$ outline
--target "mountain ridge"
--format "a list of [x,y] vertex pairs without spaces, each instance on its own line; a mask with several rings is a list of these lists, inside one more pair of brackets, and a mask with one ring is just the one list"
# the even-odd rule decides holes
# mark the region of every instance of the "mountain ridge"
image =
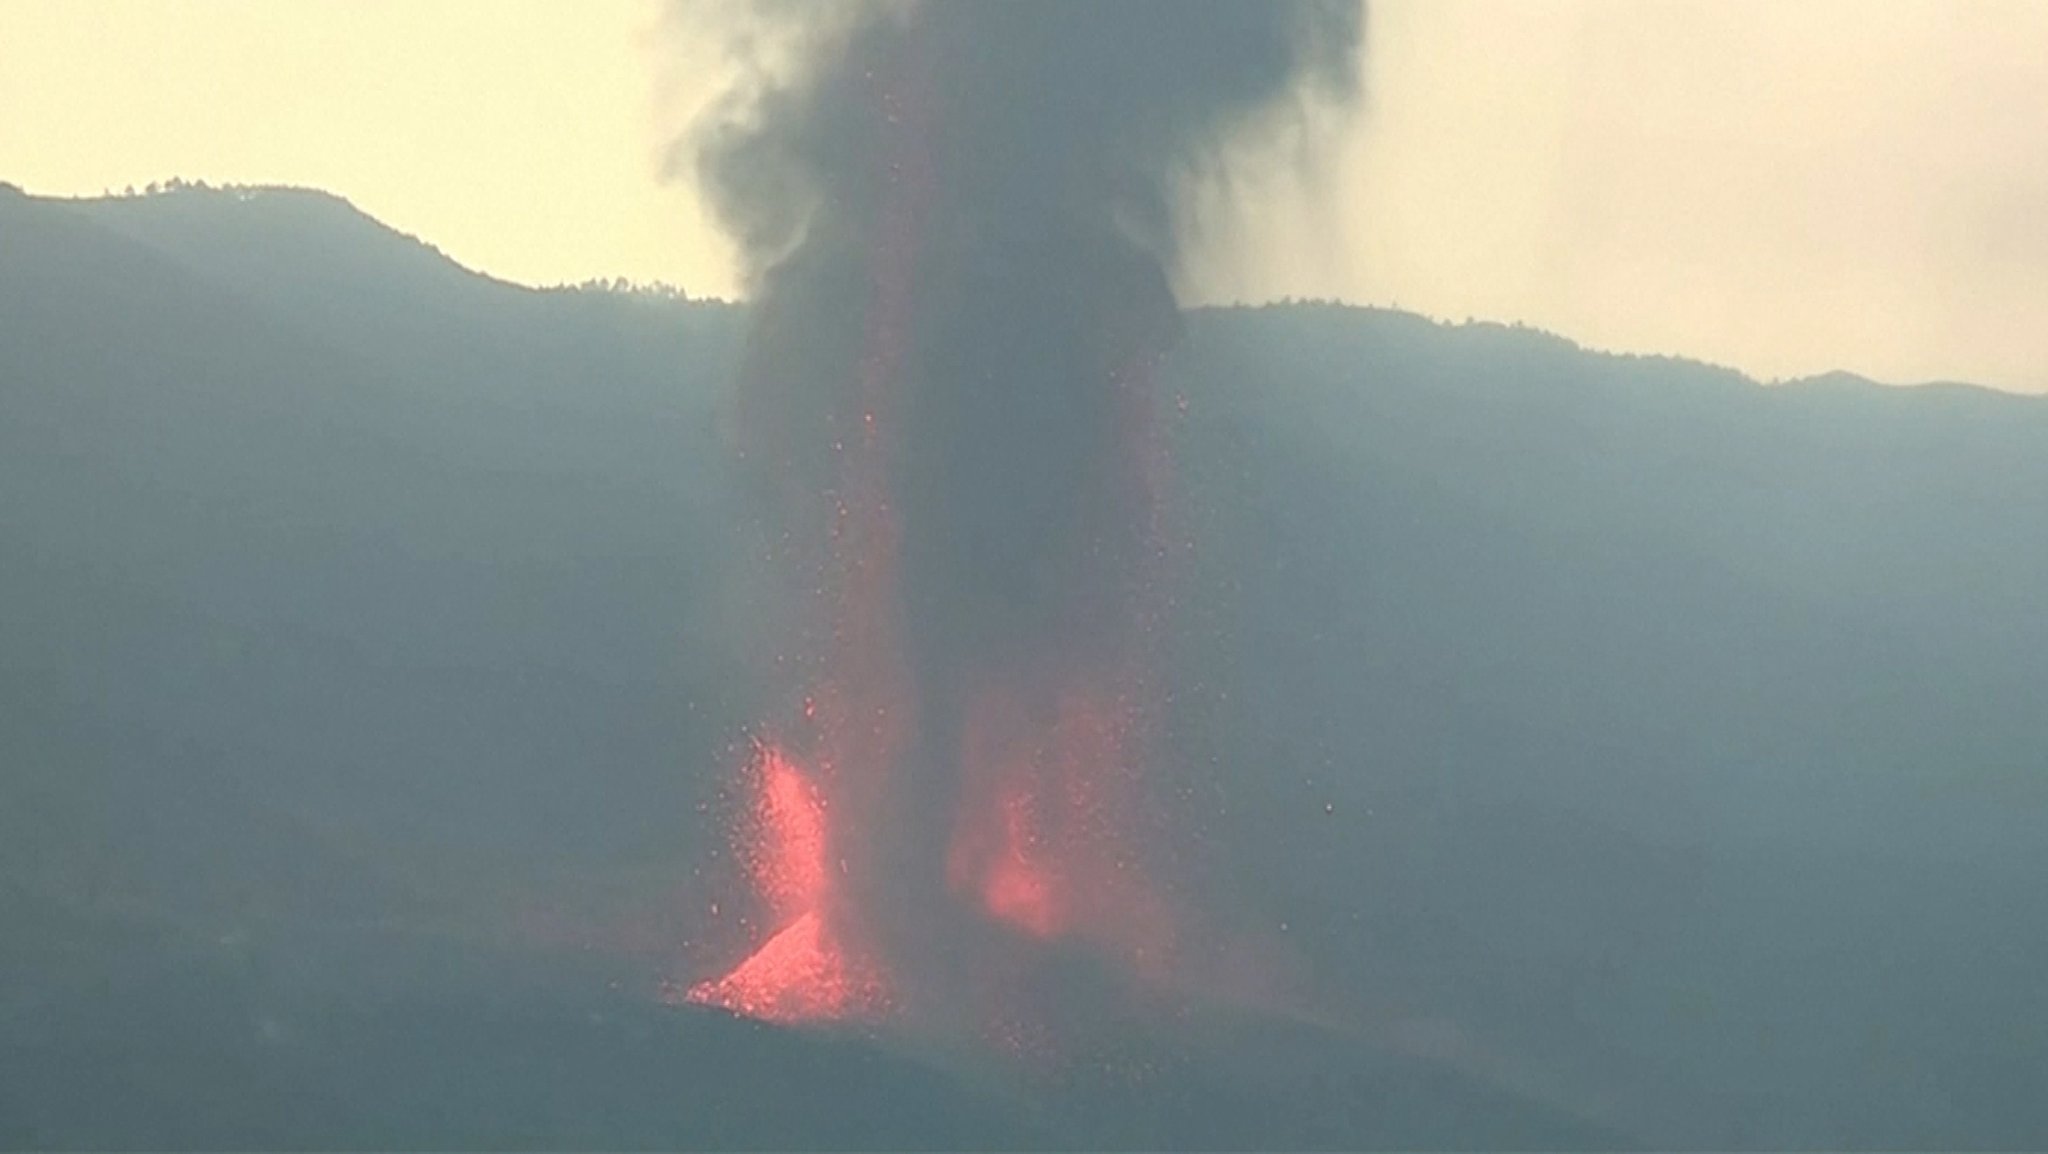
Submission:
[[[292,220],[290,214],[322,213],[321,227],[329,232],[315,247],[328,255],[359,245],[381,249],[382,275],[389,277],[411,264],[414,274],[429,269],[446,282],[465,277],[474,288],[523,294],[577,292],[634,297],[648,292],[630,285],[615,290],[601,280],[586,286],[532,285],[504,279],[461,263],[427,240],[384,224],[340,194],[306,185],[209,185],[187,183],[154,192],[67,196],[33,194],[8,184],[21,200],[72,207],[101,225],[174,256],[207,258],[226,239],[245,246],[316,223],[312,218]],[[1777,388],[1857,388],[1967,390],[2039,400],[2043,396],[1950,379],[1904,382],[1883,381],[1842,368],[1767,382],[1749,373],[1679,353],[1621,352],[1588,346],[1564,334],[1510,320],[1469,319],[1456,321],[1386,306],[1291,299],[1284,301],[1194,306],[1195,313],[1278,308],[1335,308],[1404,318],[1442,328],[1534,342],[1552,341],[1571,351],[1635,363],[1688,365],[1730,372],[1748,383]],[[710,298],[686,298],[693,304],[745,306]],[[233,237],[221,234],[229,226],[242,230]]]
[[[1777,388],[1697,361],[1597,353],[1536,330],[1329,304],[1197,310],[1159,380],[1172,418],[1177,561],[1162,812],[1190,834],[1191,880],[1221,923],[1294,943],[1313,977],[1387,1033],[1460,1048],[1472,1068],[1549,1068],[1577,1099],[1625,1102],[1659,1144],[2029,1146],[2048,1132],[2016,1022],[2048,1013],[2023,964],[2043,940],[2048,716],[2048,404],[1978,388],[1891,388],[1837,375]],[[451,972],[492,988],[512,961],[550,971],[549,993],[684,977],[720,944],[699,912],[718,897],[726,777],[780,674],[759,652],[759,626],[789,611],[736,473],[728,411],[745,306],[600,291],[543,292],[485,281],[333,201],[178,191],[160,204],[79,206],[0,196],[0,726],[9,772],[0,779],[0,1034],[100,975],[158,968],[239,991],[249,940],[298,991],[344,955],[396,988]]]

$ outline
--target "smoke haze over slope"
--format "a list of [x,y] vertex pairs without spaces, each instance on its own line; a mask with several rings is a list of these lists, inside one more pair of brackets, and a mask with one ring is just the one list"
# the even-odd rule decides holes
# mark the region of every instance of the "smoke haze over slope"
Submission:
[[[1965,388],[1890,390],[1838,376],[1773,388],[1692,362],[1598,356],[1541,333],[1334,307],[1194,311],[1162,374],[1193,554],[1163,676],[1172,695],[1162,752],[1178,806],[1221,862],[1210,891],[1283,938],[1349,1010],[1349,1034],[1266,1032],[1237,1068],[1214,1037],[1135,1091],[1076,1078],[1025,1124],[961,1087],[960,1070],[651,1004],[658,978],[712,972],[691,938],[716,892],[699,876],[738,735],[783,704],[730,607],[774,598],[729,584],[755,503],[716,432],[745,356],[745,309],[602,294],[538,294],[468,276],[326,196],[195,193],[70,204],[0,194],[1,701],[0,1139],[13,1146],[342,1144],[839,1145],[1142,1145],[1585,1148],[1616,1126],[1623,1146],[2034,1148],[2047,1132],[2032,1023],[2041,1020],[2043,683],[2048,680],[2048,414],[2040,402]],[[347,1101],[391,1103],[383,1130],[350,1130]],[[763,1095],[739,1111],[709,1109],[744,1086]]]

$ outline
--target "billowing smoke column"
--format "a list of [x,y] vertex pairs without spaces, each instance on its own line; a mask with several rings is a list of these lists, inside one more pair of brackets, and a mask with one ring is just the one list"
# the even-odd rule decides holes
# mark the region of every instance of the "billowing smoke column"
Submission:
[[[738,416],[747,464],[772,501],[778,567],[812,595],[815,611],[801,635],[777,639],[795,669],[790,714],[761,756],[781,773],[798,764],[819,801],[814,892],[781,913],[782,936],[693,997],[779,1018],[894,1011],[939,1015],[981,1004],[1030,940],[1074,943],[1142,974],[1164,972],[1175,950],[1175,905],[1152,879],[1139,776],[1155,711],[1148,650],[1158,615],[1160,445],[1151,415],[1153,367],[1177,335],[1175,193],[1222,170],[1231,138],[1292,98],[1350,91],[1363,16],[1358,0],[964,0],[855,4],[755,0],[710,14],[756,62],[690,137],[697,177],[744,255],[756,305]],[[832,984],[858,972],[859,998]]]

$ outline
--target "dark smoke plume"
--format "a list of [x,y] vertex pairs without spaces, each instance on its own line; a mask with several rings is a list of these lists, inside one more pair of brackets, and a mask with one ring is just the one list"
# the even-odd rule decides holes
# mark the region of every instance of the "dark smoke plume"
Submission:
[[[1351,95],[1364,16],[1360,0],[942,0],[864,3],[760,0],[687,10],[749,64],[681,149],[720,220],[740,246],[756,313],[739,404],[742,441],[754,473],[773,493],[784,560],[833,604],[808,647],[815,662],[886,632],[891,653],[842,656],[837,672],[862,710],[913,718],[882,786],[836,801],[862,829],[848,872],[887,955],[908,952],[894,911],[942,907],[946,842],[969,770],[960,763],[974,698],[1000,689],[1028,700],[1082,671],[1126,664],[1144,629],[1152,503],[1144,447],[1150,369],[1176,337],[1177,200],[1192,184],[1225,174],[1230,143],[1295,101]],[[878,689],[892,663],[904,678],[900,692]],[[882,588],[849,596],[866,574]]]

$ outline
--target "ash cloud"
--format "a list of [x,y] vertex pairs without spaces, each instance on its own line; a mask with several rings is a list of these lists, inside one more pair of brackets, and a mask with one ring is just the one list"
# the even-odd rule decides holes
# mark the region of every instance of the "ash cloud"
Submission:
[[676,149],[675,164],[697,179],[740,248],[756,294],[791,250],[838,227],[865,232],[894,176],[887,161],[892,109],[877,104],[876,92],[918,76],[937,106],[930,147],[943,180],[941,207],[983,218],[1024,220],[1055,207],[1096,225],[1114,225],[1170,270],[1178,255],[1168,213],[1183,181],[1217,164],[1232,135],[1298,98],[1319,95],[1345,101],[1355,94],[1365,12],[1358,0],[1223,0],[1197,7],[1172,0],[927,0],[921,3],[884,0],[699,0],[678,5],[684,28],[719,39],[737,74]]
[[956,762],[969,698],[993,684],[1032,686],[1065,670],[1113,661],[1139,626],[1149,507],[1139,455],[1150,368],[1180,331],[1172,282],[1183,252],[1176,211],[1188,191],[1227,179],[1235,142],[1308,100],[1346,102],[1355,90],[1364,11],[1358,0],[984,0],[851,4],[760,1],[684,9],[696,28],[721,34],[739,74],[676,152],[739,247],[755,311],[739,400],[740,435],[755,477],[772,497],[777,536],[815,572],[829,570],[834,521],[860,484],[847,457],[883,427],[873,477],[894,529],[894,605],[918,721],[877,853],[901,902],[934,885],[962,769]]

